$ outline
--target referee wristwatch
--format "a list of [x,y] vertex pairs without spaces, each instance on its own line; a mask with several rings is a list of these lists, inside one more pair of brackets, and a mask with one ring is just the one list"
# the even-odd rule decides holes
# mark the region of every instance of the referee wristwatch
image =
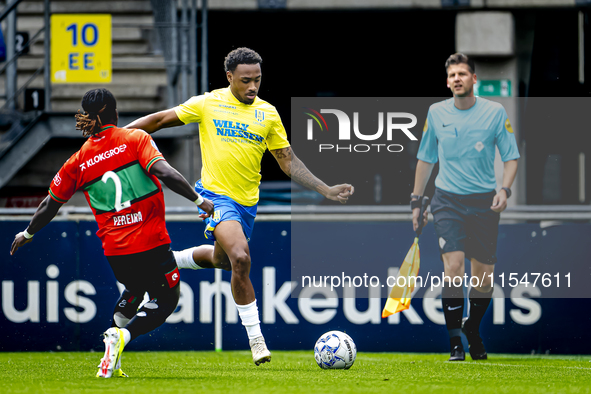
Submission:
[[507,199],[510,198],[512,193],[510,188],[508,187],[502,187],[501,190],[505,190],[507,197]]

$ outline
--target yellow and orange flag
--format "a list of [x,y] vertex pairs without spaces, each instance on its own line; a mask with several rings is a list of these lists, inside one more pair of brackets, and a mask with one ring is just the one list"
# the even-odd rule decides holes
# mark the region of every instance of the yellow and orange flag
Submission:
[[[382,313],[382,319],[398,312],[406,310],[410,308],[411,299],[416,283],[420,266],[420,251],[418,243],[419,237],[422,233],[423,227],[426,221],[426,210],[431,200],[425,195],[420,197],[420,209],[418,219],[418,226],[416,230],[416,236],[413,243],[404,260],[400,268],[398,276],[393,286]],[[411,210],[418,209],[419,206],[414,206],[411,201]]]
[[418,243],[418,235],[414,240],[413,244],[407,254],[400,268],[397,280],[396,281],[393,286],[382,313],[382,318],[384,318],[401,311],[409,309],[411,300],[411,296],[416,284],[416,281],[420,266],[420,251]]

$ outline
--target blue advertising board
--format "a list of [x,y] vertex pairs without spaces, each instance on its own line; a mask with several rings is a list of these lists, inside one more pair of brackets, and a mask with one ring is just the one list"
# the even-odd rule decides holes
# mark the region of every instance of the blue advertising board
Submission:
[[[120,290],[95,234],[97,227],[94,221],[54,221],[36,235],[34,240],[11,257],[8,252],[15,234],[26,227],[27,222],[5,221],[0,228],[0,243],[5,249],[1,262],[0,351],[102,350],[101,333],[110,326],[113,308]],[[256,222],[250,246],[252,261],[250,276],[256,293],[263,333],[271,350],[311,349],[320,334],[333,329],[345,331],[354,339],[360,351],[448,352],[449,344],[439,298],[415,297],[410,309],[384,319],[380,318],[385,297],[331,298],[333,299],[291,297],[292,283],[292,222]],[[524,289],[517,291],[505,291],[505,298],[494,298],[482,324],[482,335],[490,353],[541,353],[591,354],[591,343],[583,339],[591,324],[589,298],[545,298]],[[126,350],[212,350],[214,346],[214,270],[181,270],[181,299],[178,307],[165,324],[152,333],[135,339]],[[560,265],[567,259],[588,259],[591,224],[557,225],[538,238],[542,233],[538,224],[515,224],[500,226],[498,265],[524,258],[544,264]],[[223,349],[248,349],[248,341],[231,297],[230,273],[224,271],[222,287],[223,299]],[[167,226],[173,243],[173,250],[178,250],[203,243],[203,224],[195,222],[169,222]],[[388,246],[393,252],[391,266],[399,267],[412,239],[408,237],[409,223],[383,223],[382,232],[408,235],[404,237],[393,236]],[[422,265],[440,266],[437,243],[431,223],[421,239]],[[308,223],[311,244],[325,232],[342,228],[342,222]],[[356,223],[356,229],[361,235],[375,230],[376,223]],[[301,248],[301,257],[315,258],[311,251]],[[363,240],[371,248],[371,236]]]

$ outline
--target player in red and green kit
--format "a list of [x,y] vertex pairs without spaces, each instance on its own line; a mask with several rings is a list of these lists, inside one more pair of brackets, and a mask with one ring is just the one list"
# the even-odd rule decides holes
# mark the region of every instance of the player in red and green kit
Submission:
[[[107,89],[97,89],[86,92],[81,103],[86,114],[78,114],[76,127],[88,138],[79,151],[72,155],[55,176],[49,188],[49,194],[40,205],[26,230],[17,234],[11,248],[12,255],[18,248],[31,241],[33,236],[53,219],[62,205],[68,201],[77,190],[82,190],[98,224],[97,236],[101,239],[104,252],[118,281],[126,286],[116,304],[111,328],[104,333],[105,354],[100,363],[97,377],[126,376],[120,369],[122,351],[125,345],[138,336],[149,332],[161,325],[177,306],[180,294],[180,276],[174,256],[170,248],[170,240],[164,220],[165,208],[163,194],[158,178],[175,192],[194,202],[204,212],[199,216],[205,219],[213,213],[213,203],[199,195],[176,170],[167,163],[152,139],[145,131],[137,129],[124,129],[116,127],[118,117],[115,99]],[[150,293],[150,301],[137,310],[146,292]]]

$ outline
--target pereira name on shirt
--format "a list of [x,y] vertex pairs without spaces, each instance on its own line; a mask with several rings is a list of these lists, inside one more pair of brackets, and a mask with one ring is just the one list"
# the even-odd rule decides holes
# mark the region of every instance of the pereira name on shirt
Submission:
[[144,221],[143,220],[142,212],[140,210],[139,212],[131,213],[124,215],[114,216],[113,219],[114,220],[113,225],[116,226],[120,226],[132,224],[140,222]]

